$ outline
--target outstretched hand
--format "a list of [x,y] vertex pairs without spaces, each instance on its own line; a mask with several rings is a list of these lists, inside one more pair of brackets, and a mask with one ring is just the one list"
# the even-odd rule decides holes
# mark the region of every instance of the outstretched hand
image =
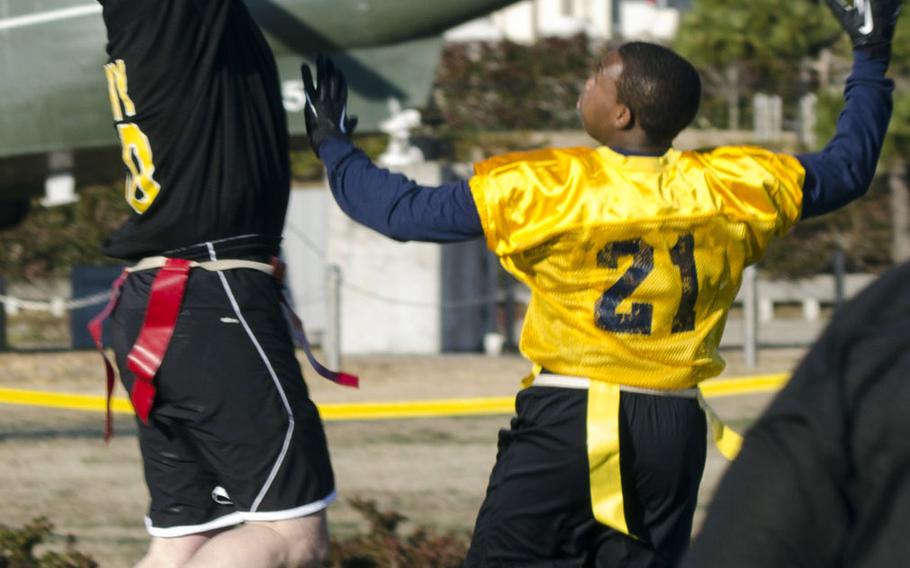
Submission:
[[855,48],[874,48],[886,46],[890,43],[893,37],[897,21],[903,5],[903,0],[826,0],[827,4],[841,24],[850,36]]
[[356,127],[358,119],[347,116],[347,101],[348,91],[346,79],[341,71],[337,69],[331,59],[319,54],[316,61],[317,74],[315,85],[313,79],[312,72],[307,64],[301,65],[301,70],[307,102],[305,109],[305,119],[307,132],[314,152],[318,155],[320,145],[328,139],[335,138],[348,139]]

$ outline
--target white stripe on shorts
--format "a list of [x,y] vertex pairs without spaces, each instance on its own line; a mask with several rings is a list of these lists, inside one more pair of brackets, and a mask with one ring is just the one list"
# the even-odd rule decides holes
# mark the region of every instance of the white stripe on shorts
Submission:
[[[145,523],[147,531],[151,536],[159,538],[174,538],[192,535],[222,528],[226,528],[246,522],[271,522],[289,520],[309,516],[324,510],[337,499],[337,491],[333,491],[323,499],[295,508],[281,511],[265,512],[233,512],[209,522],[198,525],[191,525],[163,528],[154,527],[150,518],[145,516]],[[223,489],[219,487],[222,491],[226,495]]]
[[328,508],[329,505],[336,500],[337,496],[336,491],[332,491],[326,498],[292,509],[282,511],[264,512],[251,512],[247,513],[243,512],[239,513],[244,521],[253,522],[269,522],[293,519],[308,516],[319,512]]
[[[282,448],[266,482],[253,502],[249,513],[255,513],[271,486],[287,454],[295,427],[295,419],[291,407],[274,369],[267,355],[242,314],[240,308],[223,272],[217,272],[227,296],[234,310],[235,314],[244,328],[247,334],[260,356],[268,371],[279,394],[288,416],[288,426]],[[218,260],[212,243],[206,243],[212,261]]]
[[161,528],[154,527],[150,518],[145,516],[145,523],[147,531],[151,536],[159,538],[176,538],[205,532],[217,529],[225,528],[244,523],[241,513],[233,512],[203,524]]

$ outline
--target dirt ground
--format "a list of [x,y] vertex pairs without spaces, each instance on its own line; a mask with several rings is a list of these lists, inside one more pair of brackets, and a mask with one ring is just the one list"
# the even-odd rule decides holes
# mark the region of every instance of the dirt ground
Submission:
[[[56,524],[58,535],[75,534],[80,549],[96,558],[105,567],[127,567],[141,556],[148,540],[142,522],[147,500],[132,418],[121,414],[116,421],[117,435],[107,447],[103,442],[101,414],[0,404],[0,525],[20,526],[33,517],[45,515]],[[326,427],[341,500],[329,510],[331,527],[336,536],[350,535],[364,528],[363,522],[345,500],[354,496],[375,499],[381,507],[398,510],[416,524],[468,533],[482,498],[494,458],[497,431],[508,424],[509,416],[328,423]],[[513,395],[529,366],[517,356],[490,357],[467,355],[424,357],[396,356],[350,357],[343,362],[346,370],[361,374],[363,386],[359,391],[340,388],[320,379],[303,365],[316,403],[393,401]],[[0,354],[0,387],[102,394],[101,362],[96,353],[56,353]],[[724,377],[791,371],[804,352],[798,349],[762,351],[759,369],[746,369],[738,352],[726,352],[729,365]],[[732,424],[744,428],[761,412],[771,395],[750,395],[711,400],[713,407]],[[722,458],[711,449],[704,478],[698,522],[726,465]]]

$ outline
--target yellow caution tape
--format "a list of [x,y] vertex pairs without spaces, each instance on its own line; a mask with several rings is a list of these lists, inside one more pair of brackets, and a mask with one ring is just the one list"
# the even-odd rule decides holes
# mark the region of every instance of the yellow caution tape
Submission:
[[[377,420],[495,415],[506,415],[514,413],[514,397],[481,398],[340,404],[319,404],[317,408],[325,421]],[[105,400],[104,396],[0,388],[0,404],[6,404],[94,412],[105,412]],[[706,381],[699,386],[706,398],[754,394],[777,391],[787,382],[788,373],[764,376]],[[112,408],[115,413],[134,413],[131,404],[127,398],[115,397],[112,401]]]

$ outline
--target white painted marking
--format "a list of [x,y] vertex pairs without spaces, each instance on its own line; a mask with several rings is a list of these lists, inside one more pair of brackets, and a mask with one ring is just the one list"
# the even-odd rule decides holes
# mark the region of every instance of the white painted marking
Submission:
[[0,31],[11,29],[15,29],[85,16],[102,13],[102,6],[98,4],[91,4],[26,15],[0,19]]
[[223,317],[219,319],[222,323],[233,324],[238,324],[241,322],[238,319],[229,317]]

